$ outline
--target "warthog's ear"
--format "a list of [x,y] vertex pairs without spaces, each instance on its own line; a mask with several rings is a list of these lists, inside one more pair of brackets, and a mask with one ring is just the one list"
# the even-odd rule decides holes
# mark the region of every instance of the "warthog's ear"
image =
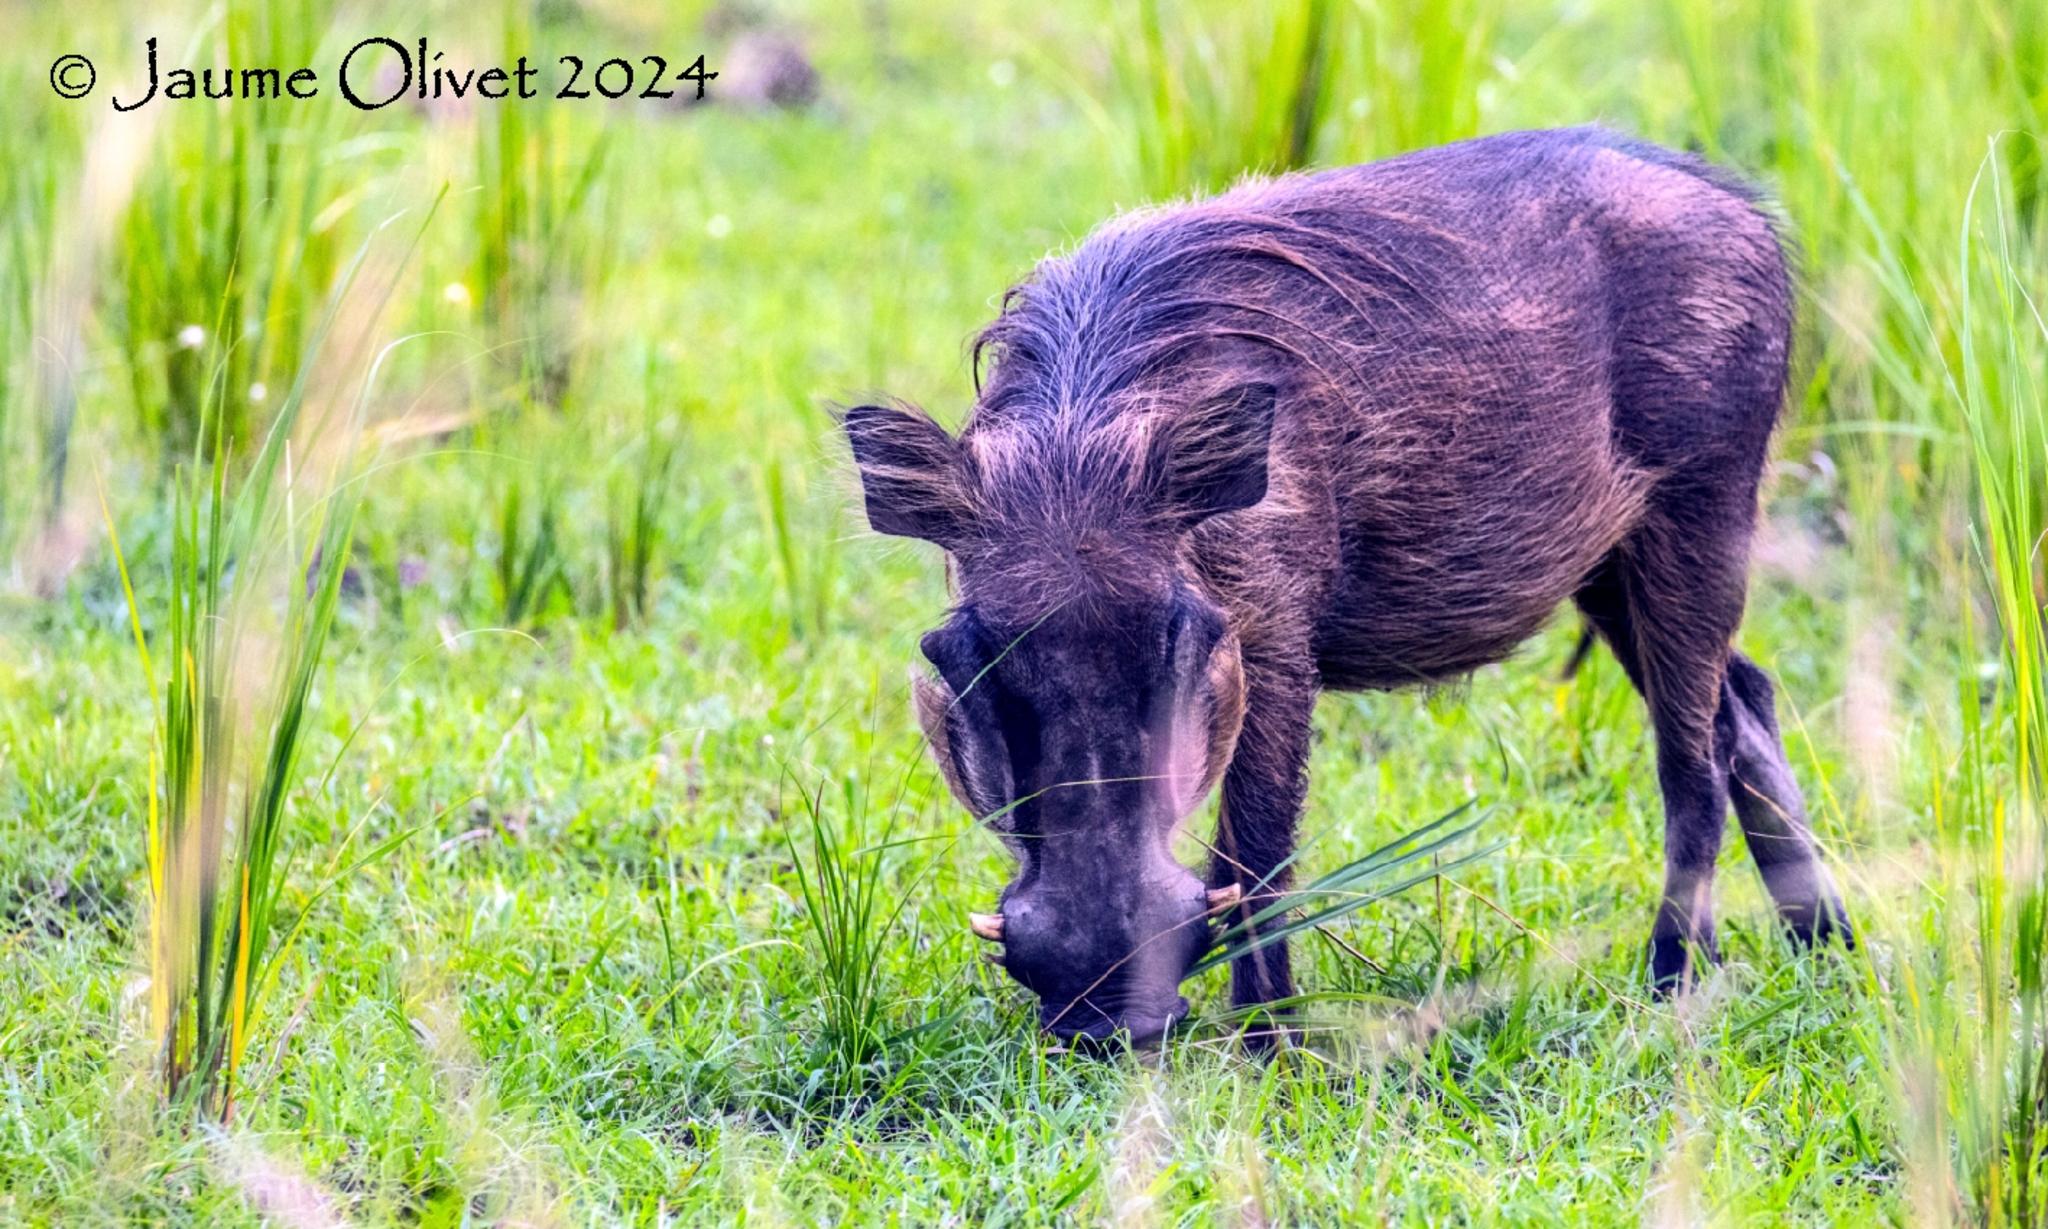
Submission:
[[1152,448],[1152,476],[1178,523],[1185,529],[1215,515],[1250,507],[1260,502],[1267,492],[1269,451],[1277,394],[1273,385],[1250,382],[1189,406],[1160,432]]
[[922,412],[866,404],[847,410],[842,421],[862,480],[866,511],[871,527],[879,533],[923,539],[950,548],[967,536],[971,521],[971,502],[966,457],[958,442]]

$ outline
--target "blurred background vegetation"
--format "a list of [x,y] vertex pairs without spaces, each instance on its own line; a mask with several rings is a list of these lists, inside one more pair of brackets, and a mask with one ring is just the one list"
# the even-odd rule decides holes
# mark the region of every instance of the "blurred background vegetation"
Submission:
[[[415,7],[267,0],[184,7],[0,0],[0,612],[0,1132],[0,1213],[33,1221],[317,1215],[381,1222],[901,1218],[1315,1221],[1370,1204],[1392,1220],[1547,1216],[2038,1222],[2048,1123],[2048,655],[2043,636],[2048,354],[2048,5],[1993,1],[1282,0],[925,6],[543,0]],[[1703,153],[1765,186],[1802,265],[1802,332],[1745,645],[1782,677],[1794,760],[1870,940],[1852,959],[1794,961],[1731,862],[1731,971],[1705,1005],[1675,1012],[1637,1002],[1633,947],[1653,900],[1659,815],[1634,702],[1611,662],[1555,686],[1571,629],[1454,695],[1333,699],[1321,715],[1310,861],[1326,867],[1476,793],[1503,807],[1509,848],[1430,897],[1378,904],[1309,963],[1330,1031],[1316,1061],[1248,1069],[1200,1046],[1175,1068],[1074,1069],[1039,1052],[1015,989],[973,963],[956,920],[1002,882],[1002,855],[935,795],[904,712],[902,674],[944,597],[934,558],[861,539],[828,407],[889,393],[957,422],[972,397],[963,347],[1005,287],[1117,209],[1221,188],[1242,174],[1363,160],[1486,132],[1593,121]],[[657,53],[719,71],[704,101],[407,102],[364,115],[333,95],[333,65],[367,35],[428,36],[458,64]],[[316,65],[328,88],[313,102],[165,103],[117,115],[154,34],[168,63]],[[185,1132],[151,1107],[196,1067],[219,1069],[205,1109],[234,1133]],[[73,51],[99,66],[90,101],[56,99],[48,64]]]

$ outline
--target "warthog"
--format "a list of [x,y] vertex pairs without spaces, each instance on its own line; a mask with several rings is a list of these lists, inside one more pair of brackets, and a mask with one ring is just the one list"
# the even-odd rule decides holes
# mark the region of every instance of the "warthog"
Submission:
[[[1571,598],[1649,704],[1665,813],[1665,885],[1647,947],[1651,979],[1670,990],[1715,953],[1710,886],[1730,802],[1784,923],[1803,941],[1849,934],[1835,885],[1819,858],[1776,726],[1771,679],[1730,645],[1742,615],[1760,477],[1787,382],[1792,296],[1784,254],[1752,190],[1700,160],[1592,128],[1493,136],[1357,167],[1248,182],[1217,198],[1120,216],[1012,289],[974,347],[979,397],[958,438],[908,407],[858,406],[843,417],[874,530],[934,542],[947,552],[955,607],[921,645],[936,672],[913,689],[932,752],[957,798],[1003,836],[1021,869],[975,932],[1003,944],[1002,966],[1041,999],[1041,1025],[1063,1038],[1157,1037],[1188,1010],[1177,985],[1211,941],[1211,917],[1248,912],[1282,893],[1305,791],[1312,708],[1321,689],[1386,689],[1450,679],[1507,656]],[[1292,995],[1287,951],[1278,943],[1234,961],[1232,1001],[1246,1007]],[[1223,799],[1206,884],[1169,853],[1173,832],[1220,779]]]

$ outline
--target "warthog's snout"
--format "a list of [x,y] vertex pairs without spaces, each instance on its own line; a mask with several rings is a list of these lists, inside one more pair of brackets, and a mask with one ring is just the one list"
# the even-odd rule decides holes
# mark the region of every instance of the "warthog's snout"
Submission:
[[1006,890],[1001,912],[969,914],[970,929],[980,939],[1003,946],[995,962],[1040,997],[1040,1028],[1062,1041],[1084,1049],[1105,1050],[1120,1042],[1142,1045],[1157,1041],[1189,1012],[1189,1004],[1177,989],[1186,972],[1211,944],[1210,919],[1232,908],[1242,896],[1236,884],[1204,891],[1198,879],[1178,865],[1148,880],[1144,899],[1119,902],[1050,888],[1044,879]]

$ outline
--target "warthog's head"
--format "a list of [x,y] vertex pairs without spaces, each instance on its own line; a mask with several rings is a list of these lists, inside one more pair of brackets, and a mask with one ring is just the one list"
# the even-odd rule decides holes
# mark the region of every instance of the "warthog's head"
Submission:
[[1265,496],[1273,391],[1249,385],[1168,414],[1065,423],[1056,417],[994,424],[986,417],[955,439],[921,413],[870,406],[850,410],[845,421],[874,529],[937,543],[948,550],[956,606],[920,646],[933,668],[915,679],[916,707],[933,754],[957,799],[1003,837],[1020,866],[991,913],[972,916],[974,933],[1002,945],[1001,966],[1040,998],[1042,1027],[1067,1040],[1154,1039],[1187,1012],[1177,986],[1211,941],[1209,919],[1238,901],[1237,885],[1210,890],[1170,853],[1174,832],[1215,784],[1230,760],[1244,710],[1244,682],[1237,639],[1224,612],[1187,568],[1186,536],[1208,517],[1255,505]]

